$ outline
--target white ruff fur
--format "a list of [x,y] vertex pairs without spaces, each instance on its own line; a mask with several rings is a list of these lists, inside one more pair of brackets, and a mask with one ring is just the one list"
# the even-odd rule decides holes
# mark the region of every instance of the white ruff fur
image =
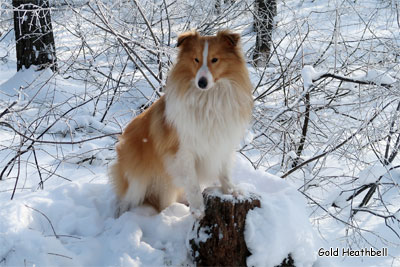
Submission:
[[202,90],[197,88],[193,85],[183,97],[179,97],[174,89],[166,92],[166,118],[170,123],[176,127],[179,137],[181,146],[185,148],[192,148],[198,157],[210,157],[210,154],[220,154],[217,152],[222,152],[226,158],[226,151],[231,152],[240,141],[245,131],[248,124],[247,118],[240,113],[241,111],[240,107],[246,105],[251,105],[251,98],[239,90],[234,89],[229,81],[225,79],[221,79],[214,87],[209,90]]
[[221,79],[209,90],[198,89],[193,83],[184,96],[177,95],[177,91],[172,83],[166,92],[166,119],[176,128],[179,139],[179,150],[176,156],[166,162],[167,168],[177,185],[184,186],[189,203],[194,210],[201,213],[204,208],[199,184],[209,179],[220,180],[223,190],[233,192],[233,186],[230,182],[230,172],[235,149],[243,136],[248,124],[248,116],[241,114],[242,109],[248,110],[252,103],[252,97],[239,89],[227,79]]

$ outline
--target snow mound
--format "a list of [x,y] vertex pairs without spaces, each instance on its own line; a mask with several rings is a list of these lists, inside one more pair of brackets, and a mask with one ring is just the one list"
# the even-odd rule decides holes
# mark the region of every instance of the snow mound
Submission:
[[247,258],[247,266],[275,266],[281,264],[283,259],[290,254],[294,261],[296,266],[312,266],[317,259],[317,253],[319,244],[319,240],[310,223],[306,209],[306,202],[303,196],[293,187],[284,180],[276,176],[259,171],[250,170],[251,166],[245,159],[239,158],[235,177],[239,183],[239,187],[244,188],[261,196],[261,208],[256,208],[248,213],[246,219],[245,238],[247,246],[252,255]]
[[16,200],[6,202],[0,212],[0,256],[7,266],[39,265],[48,266],[107,266],[112,265],[123,266],[127,265],[141,266],[179,264],[186,260],[185,230],[191,227],[193,220],[186,205],[175,203],[161,213],[153,215],[154,211],[150,208],[140,207],[117,218],[113,217],[115,205],[114,195],[108,184],[70,183],[49,190],[30,193]]
[[[116,199],[104,173],[102,178],[96,179],[97,183],[90,183],[90,177],[84,177],[60,185],[48,186],[44,191],[28,192],[19,192],[17,199],[8,202],[9,194],[1,193],[0,198],[4,203],[0,211],[0,257],[7,266],[35,265],[80,266],[138,266],[193,265],[188,248],[189,237],[194,221],[186,205],[175,203],[160,213],[156,213],[152,208],[143,206],[124,213],[118,218],[114,217]],[[277,264],[290,253],[298,266],[310,266],[316,259],[316,239],[308,220],[303,197],[284,180],[260,171],[254,171],[249,163],[244,158],[238,158],[234,172],[234,180],[242,190],[254,192],[262,197],[261,207],[250,211],[247,217],[245,236],[248,247],[252,254],[248,259],[248,264],[255,266],[273,266]]]

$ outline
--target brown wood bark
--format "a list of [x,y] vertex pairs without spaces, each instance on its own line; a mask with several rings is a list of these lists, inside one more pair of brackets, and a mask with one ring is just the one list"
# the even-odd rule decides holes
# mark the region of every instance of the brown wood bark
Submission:
[[43,69],[49,67],[54,71],[57,70],[55,45],[48,0],[13,0],[14,14],[14,27],[16,43],[17,63],[17,70],[24,68],[22,67],[28,68],[32,65],[38,66],[38,69]]

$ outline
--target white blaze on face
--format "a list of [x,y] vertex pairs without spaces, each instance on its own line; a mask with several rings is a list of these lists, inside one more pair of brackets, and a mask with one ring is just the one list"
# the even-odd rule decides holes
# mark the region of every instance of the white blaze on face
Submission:
[[201,67],[198,71],[196,75],[195,80],[196,87],[202,90],[207,90],[214,86],[214,80],[212,75],[207,65],[208,59],[207,61],[208,55],[208,50],[209,46],[207,41],[206,41],[204,46],[203,55],[203,63]]

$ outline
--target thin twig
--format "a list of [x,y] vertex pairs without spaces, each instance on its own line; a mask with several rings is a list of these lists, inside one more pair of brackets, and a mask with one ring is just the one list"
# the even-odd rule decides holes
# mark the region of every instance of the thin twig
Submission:
[[36,209],[25,204],[26,207],[31,209],[39,213],[44,216],[49,223],[53,232],[54,236],[58,239],[59,237],[55,231],[55,230],[49,218],[42,212]]
[[9,113],[11,108],[16,104],[17,104],[17,101],[15,101],[9,106],[0,114],[0,118],[1,118],[5,115]]
[[74,258],[67,256],[55,253],[48,252],[48,253],[46,254],[51,255],[62,257],[69,259],[71,259],[71,260]]

